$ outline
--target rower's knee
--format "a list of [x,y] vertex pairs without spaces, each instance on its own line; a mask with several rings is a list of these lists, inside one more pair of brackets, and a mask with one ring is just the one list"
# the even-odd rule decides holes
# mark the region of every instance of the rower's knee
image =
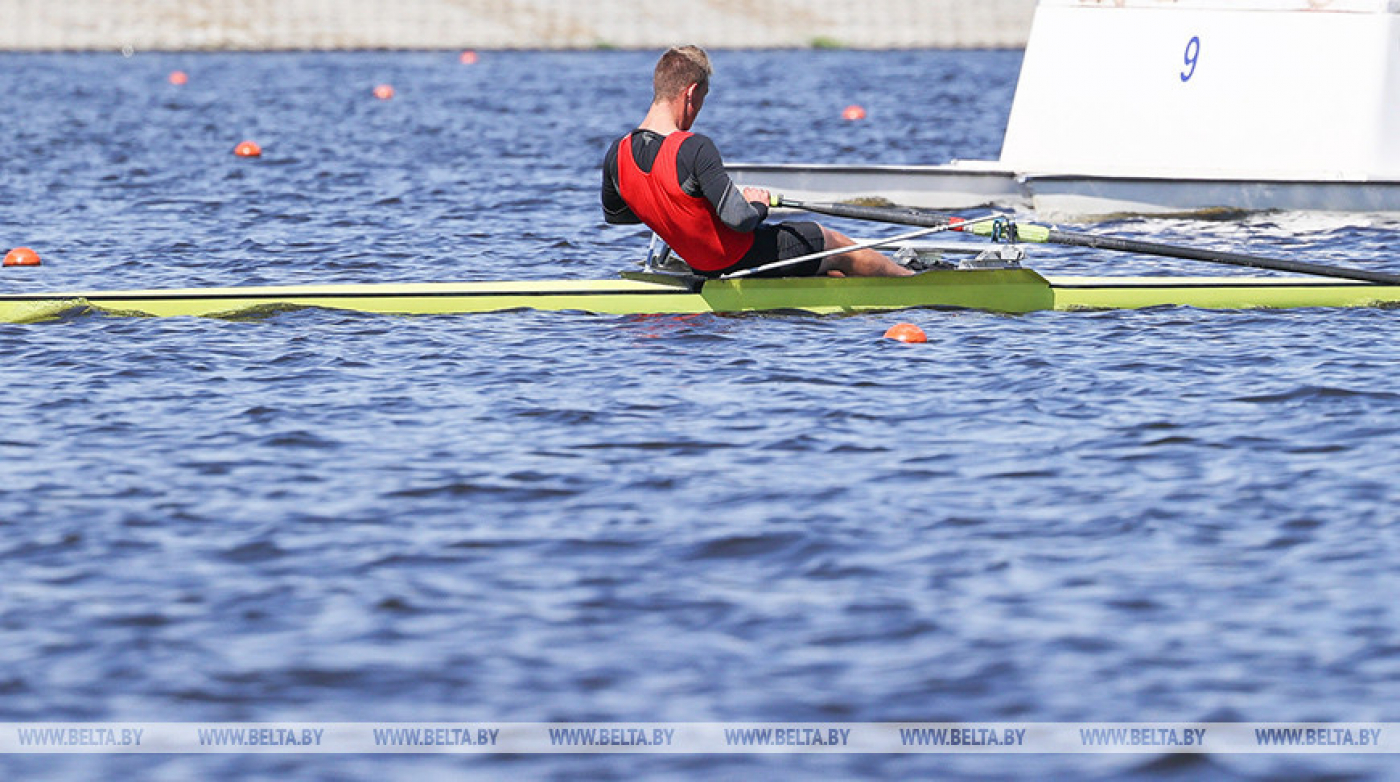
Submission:
[[[906,276],[915,273],[910,270],[892,261],[883,254],[873,249],[858,249],[850,252],[832,256],[824,260],[818,274],[830,276]],[[821,226],[826,250],[853,246],[858,243],[842,233]]]
[[824,244],[824,249],[831,249],[841,247],[847,247],[856,243],[845,235],[821,225]]

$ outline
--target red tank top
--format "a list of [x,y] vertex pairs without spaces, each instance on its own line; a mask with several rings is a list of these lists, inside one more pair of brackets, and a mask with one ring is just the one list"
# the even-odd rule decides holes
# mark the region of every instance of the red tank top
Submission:
[[694,134],[677,131],[665,137],[650,174],[643,172],[632,157],[631,133],[621,140],[618,157],[618,192],[632,211],[694,269],[708,271],[722,270],[739,261],[753,245],[754,234],[735,231],[722,223],[707,198],[692,196],[684,192],[678,179],[677,159],[681,143]]

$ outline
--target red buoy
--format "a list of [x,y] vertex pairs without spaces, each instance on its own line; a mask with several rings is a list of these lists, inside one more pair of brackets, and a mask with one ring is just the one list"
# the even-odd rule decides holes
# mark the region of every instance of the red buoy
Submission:
[[391,85],[385,84],[380,84],[374,88],[373,93],[375,97],[381,100],[391,100],[395,95],[395,90]]
[[850,105],[843,110],[842,115],[845,120],[852,121],[863,120],[866,116],[866,110],[862,107],[858,105]]
[[252,141],[244,141],[237,145],[234,151],[235,155],[241,157],[259,157],[262,153],[261,147],[256,143]]
[[461,53],[460,58],[460,63],[464,65],[475,65],[479,60],[478,54],[474,51],[468,50]]
[[901,323],[890,327],[885,333],[883,337],[905,343],[924,343],[928,341],[925,332],[916,325],[908,323]]
[[189,79],[188,75],[184,71],[176,70],[171,73],[168,78],[169,82],[173,85],[180,86],[187,84]]
[[27,247],[19,247],[13,249],[7,253],[3,260],[3,266],[8,267],[20,267],[37,266],[41,265],[41,259],[35,251]]

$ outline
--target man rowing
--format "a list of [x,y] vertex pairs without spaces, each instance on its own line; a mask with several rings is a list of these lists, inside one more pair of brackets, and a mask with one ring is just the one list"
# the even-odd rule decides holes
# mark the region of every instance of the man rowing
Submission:
[[[642,124],[610,146],[603,165],[602,203],[606,221],[611,224],[646,224],[699,275],[714,277],[856,244],[849,237],[811,222],[766,223],[770,193],[753,187],[739,191],[725,170],[718,150],[710,138],[690,132],[707,96],[712,69],[707,53],[696,46],[671,48],[660,57],[654,72],[654,100]],[[849,252],[757,272],[752,276],[905,276],[915,273],[872,249],[856,249]]]

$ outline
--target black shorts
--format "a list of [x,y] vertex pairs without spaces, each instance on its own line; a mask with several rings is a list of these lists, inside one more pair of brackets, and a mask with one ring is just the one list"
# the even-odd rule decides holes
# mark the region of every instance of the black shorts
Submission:
[[[738,271],[823,251],[825,247],[822,229],[816,222],[791,221],[777,224],[760,224],[754,232],[754,244],[744,257],[729,267],[715,271],[696,271],[700,275],[713,278]],[[818,275],[823,259],[816,259],[753,274],[752,277],[797,277]]]

